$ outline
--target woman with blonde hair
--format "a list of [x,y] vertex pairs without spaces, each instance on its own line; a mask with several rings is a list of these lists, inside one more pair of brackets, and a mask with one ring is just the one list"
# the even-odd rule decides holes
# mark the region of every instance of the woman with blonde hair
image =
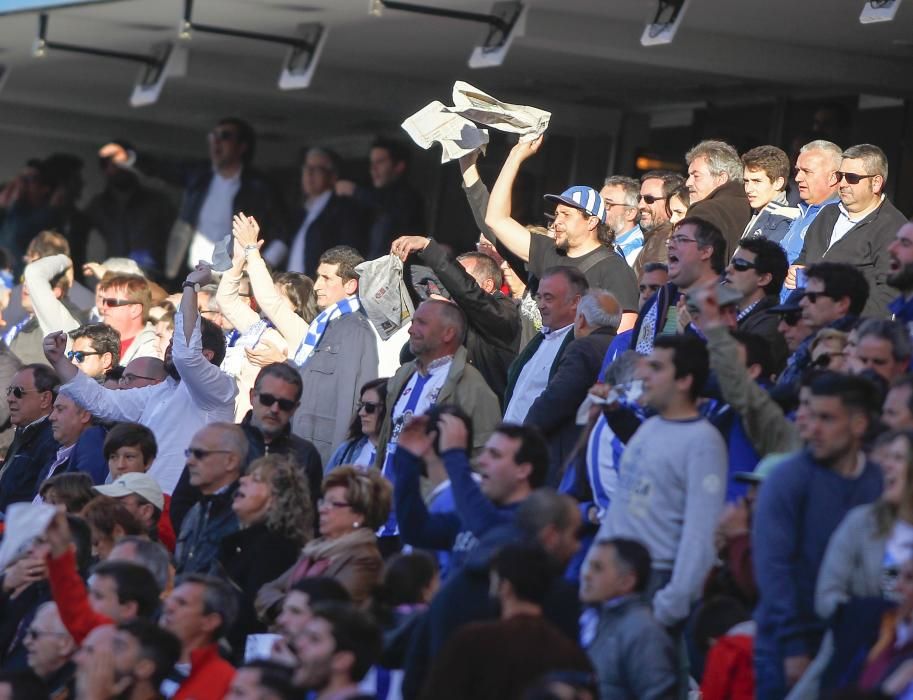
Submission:
[[367,603],[373,590],[382,580],[383,562],[374,533],[388,520],[392,502],[392,485],[375,469],[366,470],[352,465],[338,466],[324,478],[323,495],[319,502],[319,537],[306,545],[294,565],[279,577],[261,588],[256,601],[256,607],[261,619],[267,621],[273,619],[284,596],[297,581],[308,577],[323,576],[334,578],[346,588],[355,603],[362,605]]

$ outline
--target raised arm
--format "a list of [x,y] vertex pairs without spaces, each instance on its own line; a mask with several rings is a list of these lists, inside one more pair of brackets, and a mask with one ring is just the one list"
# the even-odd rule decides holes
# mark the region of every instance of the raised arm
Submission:
[[541,136],[534,141],[525,143],[521,142],[513,147],[503,167],[491,192],[485,218],[485,222],[497,239],[509,250],[524,261],[529,260],[531,234],[525,227],[511,217],[512,199],[512,189],[522,163],[537,152],[542,145],[543,137]]
[[[237,392],[237,387],[233,379],[211,362],[203,353],[201,330],[201,320],[196,311],[196,294],[191,287],[185,287],[180,310],[175,316],[175,325],[172,348],[172,358],[174,365],[197,407],[204,410],[213,410],[233,405]],[[186,308],[192,304],[193,312],[189,317],[185,316]],[[192,302],[188,302],[188,297],[192,297]]]
[[243,249],[235,242],[233,249],[232,267],[224,272],[218,286],[216,298],[220,311],[239,332],[243,333],[260,320],[259,315],[240,299],[239,292],[245,261]]
[[233,222],[233,234],[237,245],[246,255],[247,269],[253,295],[265,315],[274,325],[287,342],[290,355],[294,355],[307,333],[308,324],[288,306],[276,291],[272,278],[259,251],[260,240],[258,223],[251,217],[247,217],[243,213],[235,216]]
[[32,302],[33,309],[43,333],[47,334],[56,331],[71,331],[80,326],[80,322],[72,316],[60,300],[55,296],[52,284],[52,280],[72,267],[72,261],[65,255],[59,254],[38,259],[27,265],[24,272],[24,280]]

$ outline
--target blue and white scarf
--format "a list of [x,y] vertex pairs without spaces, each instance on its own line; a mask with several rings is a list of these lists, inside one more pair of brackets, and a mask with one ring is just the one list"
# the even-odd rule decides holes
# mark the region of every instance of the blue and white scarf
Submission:
[[330,322],[344,315],[360,310],[361,305],[357,297],[348,297],[324,309],[312,322],[305,337],[295,353],[293,360],[296,365],[301,366],[309,359],[322,338]]

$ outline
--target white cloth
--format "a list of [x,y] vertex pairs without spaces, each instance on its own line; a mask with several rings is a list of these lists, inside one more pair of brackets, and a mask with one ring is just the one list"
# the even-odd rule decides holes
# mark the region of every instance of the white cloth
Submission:
[[241,169],[234,176],[226,178],[213,171],[212,179],[198,216],[197,225],[190,247],[188,257],[188,265],[193,267],[201,260],[211,262],[215,244],[232,233],[232,221],[234,210],[234,199],[241,186]]
[[307,214],[293,240],[288,260],[287,270],[291,272],[304,273],[306,268],[305,256],[307,233],[312,223],[317,219],[324,209],[332,196],[332,190],[328,190],[319,195],[307,205]]
[[92,414],[105,420],[139,422],[154,432],[158,446],[158,454],[149,471],[166,494],[172,494],[185,465],[184,451],[197,431],[205,425],[214,422],[234,422],[234,402],[237,389],[234,380],[202,356],[200,323],[198,318],[189,344],[185,342],[182,313],[175,314],[175,326],[172,353],[174,364],[183,380],[179,382],[170,377],[160,384],[146,387],[122,390],[105,389],[82,372],[61,387],[62,392],[90,409]]
[[522,424],[525,420],[530,407],[535,400],[545,389],[548,383],[551,368],[567,333],[573,328],[573,324],[546,334],[540,345],[521,371],[504,415],[504,422]]

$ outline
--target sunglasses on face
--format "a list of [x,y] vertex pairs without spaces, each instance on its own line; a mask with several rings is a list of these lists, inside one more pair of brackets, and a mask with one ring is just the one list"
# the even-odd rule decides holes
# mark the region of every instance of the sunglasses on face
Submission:
[[743,258],[737,257],[731,260],[731,264],[734,270],[742,272],[752,269],[756,269],[756,264]]
[[806,291],[803,296],[812,304],[817,303],[818,299],[823,297],[834,298],[826,292],[812,292]]
[[838,183],[844,180],[851,185],[859,184],[861,180],[874,177],[876,175],[866,175],[840,171],[836,171],[835,176]]
[[189,459],[192,457],[198,461],[200,461],[212,454],[222,453],[226,454],[231,452],[228,450],[207,450],[199,448],[188,448],[184,450],[185,458]]
[[104,297],[101,301],[103,306],[108,308],[112,308],[130,305],[135,304],[139,304],[140,302],[127,299],[123,299]]
[[20,399],[25,395],[31,393],[38,393],[40,392],[25,389],[19,386],[9,386],[6,391],[6,395],[9,396],[12,394],[15,398]]
[[297,402],[289,399],[280,398],[266,393],[262,393],[257,395],[260,404],[266,407],[271,407],[273,404],[278,403],[279,409],[285,412],[291,412],[295,407]]
[[791,312],[780,314],[780,321],[791,327],[796,326],[801,320],[801,311],[794,311],[796,312]]
[[212,140],[219,141],[233,141],[238,137],[234,131],[226,129],[220,129],[216,128],[210,132],[209,136]]
[[67,351],[66,356],[70,361],[74,361],[78,364],[82,364],[88,356],[97,356],[102,354],[98,352],[80,351]]
[[360,412],[362,409],[368,415],[372,415],[377,412],[381,405],[380,403],[360,401],[357,406],[357,412]]
[[651,195],[646,195],[640,194],[642,195],[638,195],[638,201],[643,201],[648,204],[652,204],[658,201],[664,200],[667,198],[662,196],[659,197]]

